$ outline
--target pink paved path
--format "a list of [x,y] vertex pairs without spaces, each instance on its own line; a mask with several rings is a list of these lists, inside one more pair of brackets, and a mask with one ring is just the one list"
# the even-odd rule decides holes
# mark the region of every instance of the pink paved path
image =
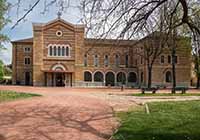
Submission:
[[113,111],[111,107],[106,103],[102,100],[95,98],[84,96],[79,95],[83,93],[73,92],[74,89],[54,88],[41,88],[9,86],[0,86],[0,90],[7,90],[22,91],[36,93],[41,93],[44,97],[37,97],[30,99],[21,100],[10,102],[0,104],[0,140],[105,140],[109,138],[117,124],[113,116]]
[[[21,92],[34,93],[42,94],[44,97],[38,97],[5,103],[0,103],[0,140],[107,140],[117,126],[117,122],[113,115],[113,110],[125,110],[134,105],[139,105],[137,104],[149,101],[153,101],[184,100],[200,100],[199,96],[197,97],[180,97],[173,99],[161,99],[146,97],[121,96],[121,94],[129,94],[141,92],[139,90],[127,89],[121,93],[120,89],[96,88],[91,89],[83,88],[70,88],[34,87],[12,86],[0,86],[0,90],[9,90]],[[200,93],[198,90],[190,90],[189,93]],[[170,90],[161,90],[160,92],[170,93]],[[110,96],[109,93],[115,94]]]

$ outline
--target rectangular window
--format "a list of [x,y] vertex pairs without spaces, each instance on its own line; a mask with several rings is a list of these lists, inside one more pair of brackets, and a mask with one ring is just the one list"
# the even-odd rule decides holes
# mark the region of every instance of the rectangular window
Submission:
[[116,55],[115,58],[115,64],[117,68],[120,64],[120,62],[119,55]]
[[168,63],[171,64],[171,57],[172,56],[168,55]]
[[108,55],[105,55],[104,63],[105,67],[108,67],[108,62],[109,64],[108,59]]
[[127,68],[129,65],[129,61],[128,63],[129,59],[129,56],[127,54],[125,57],[125,64]]
[[163,65],[164,61],[164,56],[161,56],[161,62]]
[[98,63],[99,59],[98,61],[98,56],[96,54],[94,57],[94,66],[97,67],[99,62]]
[[84,66],[87,67],[87,55],[88,54],[84,55]]
[[30,57],[25,57],[24,62],[25,65],[30,65],[31,61],[30,62]]
[[30,53],[31,52],[31,48],[29,47],[25,47],[24,50],[25,53]]

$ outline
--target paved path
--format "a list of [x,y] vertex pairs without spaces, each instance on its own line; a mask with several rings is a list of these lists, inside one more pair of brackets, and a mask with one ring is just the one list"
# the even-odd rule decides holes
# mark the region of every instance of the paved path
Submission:
[[39,88],[35,88],[35,91],[31,88],[22,87],[0,87],[1,91],[6,88],[18,91],[24,90],[28,92],[34,92],[40,93],[44,95],[43,97],[37,97],[30,99],[22,100],[0,104],[0,140],[105,140],[109,138],[117,124],[113,117],[113,111],[111,107],[106,103],[102,100],[90,97],[82,96],[78,95],[66,94],[64,96],[62,92],[58,93],[56,90],[46,93],[49,90],[43,90]]
[[[172,101],[195,100],[200,100],[200,96],[184,97],[142,97],[124,96],[127,94],[134,93],[138,93],[138,90],[126,90],[122,92],[118,89],[88,89],[84,88],[80,89],[76,88],[57,88],[33,87],[11,86],[0,86],[0,90],[9,90],[21,92],[36,93],[42,94],[44,97],[37,97],[30,99],[21,100],[5,103],[0,104],[0,140],[107,140],[110,136],[118,124],[116,120],[113,116],[113,111],[126,110],[131,106],[138,106],[143,104],[147,102],[158,101]],[[191,93],[199,93],[199,91],[192,90]],[[163,92],[169,92],[168,90]]]

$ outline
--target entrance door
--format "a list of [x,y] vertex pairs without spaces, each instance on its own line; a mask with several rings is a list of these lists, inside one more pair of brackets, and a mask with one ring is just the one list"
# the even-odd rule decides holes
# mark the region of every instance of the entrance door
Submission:
[[63,86],[64,86],[64,75],[61,73],[57,73],[56,76],[56,80],[55,78],[56,82],[56,86],[60,87]]
[[30,72],[25,72],[25,85],[30,85]]

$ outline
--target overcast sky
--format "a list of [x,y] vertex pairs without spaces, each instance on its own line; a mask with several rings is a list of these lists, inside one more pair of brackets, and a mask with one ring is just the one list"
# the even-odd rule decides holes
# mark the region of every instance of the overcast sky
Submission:
[[[50,7],[48,12],[44,15],[40,13],[44,10],[44,0],[41,0],[41,4],[40,2],[35,8],[27,17],[25,21],[23,21],[13,29],[10,28],[15,24],[15,23],[17,19],[18,19],[16,9],[18,8],[13,7],[9,13],[10,19],[13,21],[10,23],[4,28],[3,33],[5,33],[9,37],[11,41],[21,39],[32,37],[32,23],[34,22],[45,23],[55,19],[56,18],[57,18],[58,7],[54,6],[55,7]],[[75,7],[79,5],[79,4],[78,0],[73,0],[71,4],[72,6],[65,11],[62,15],[62,18],[67,21],[75,24],[80,22],[81,16],[80,12],[78,8]],[[0,59],[1,59],[5,62],[3,63],[9,64],[11,63],[12,53],[12,45],[9,43],[7,43],[6,46],[7,49],[1,52],[0,53]],[[19,13],[19,17],[23,15],[24,14],[24,10],[28,8],[30,3],[32,3],[37,0],[24,0],[22,1],[26,1],[21,7]],[[7,0],[13,4],[15,4],[17,0]]]

